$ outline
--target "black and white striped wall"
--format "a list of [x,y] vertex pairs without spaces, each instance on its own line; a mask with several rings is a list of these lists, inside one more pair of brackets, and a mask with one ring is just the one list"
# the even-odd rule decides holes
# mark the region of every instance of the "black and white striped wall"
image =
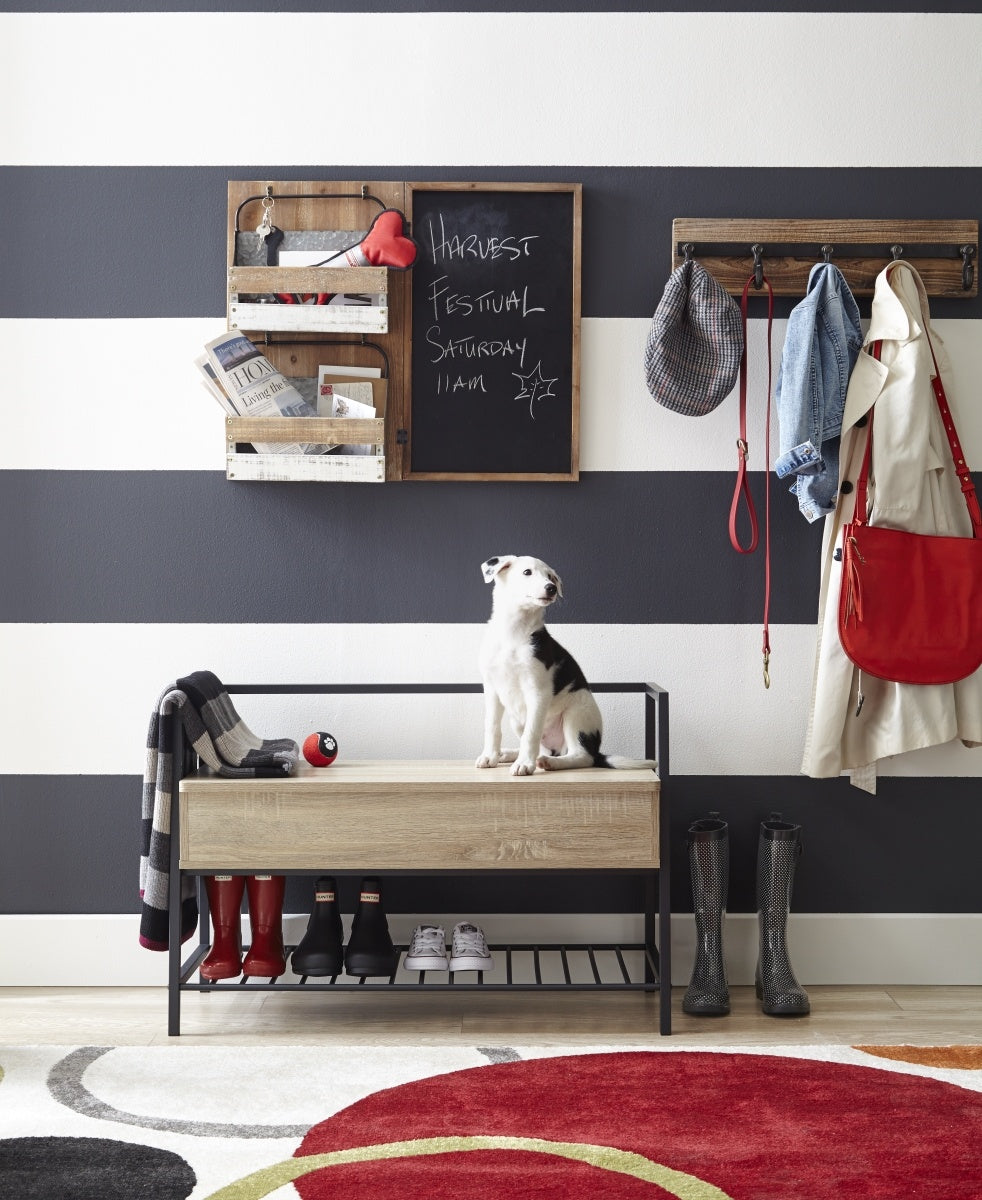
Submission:
[[[476,652],[490,599],[478,567],[491,553],[535,553],[562,573],[567,596],[550,625],[594,680],[649,679],[670,689],[677,977],[691,965],[691,903],[681,843],[690,820],[718,809],[732,826],[730,950],[735,981],[751,972],[757,823],[775,809],[803,825],[805,848],[794,895],[795,966],[806,982],[982,982],[982,750],[942,746],[885,764],[876,795],[798,774],[811,681],[821,532],[775,484],[771,690],[760,682],[763,559],[734,554],[725,528],[735,469],[736,397],[700,421],[673,416],[650,401],[640,369],[645,333],[668,273],[673,216],[975,218],[982,207],[982,18],[975,12],[701,11],[463,11],[463,5],[395,3],[372,12],[320,11],[300,2],[279,13],[182,3],[175,12],[68,11],[54,2],[0,15],[0,344],[3,427],[0,462],[0,984],[161,983],[165,959],[137,947],[139,809],[146,723],[161,688],[176,676],[205,667],[227,681],[476,681]],[[192,358],[224,328],[225,188],[228,179],[575,180],[584,183],[581,478],[577,484],[233,484],[224,479],[223,414],[199,385]],[[480,700],[471,703],[348,700],[242,703],[243,716],[262,734],[295,736],[329,728],[347,756],[473,756],[480,740]],[[613,933],[638,898],[631,884],[602,881],[481,881],[392,879],[386,897],[398,931],[419,916],[480,917],[493,940],[515,928],[549,930],[566,909],[583,928]],[[954,367],[956,416],[971,465],[982,468],[982,302],[947,300],[932,307]],[[751,325],[752,481],[762,502],[765,328],[758,313]],[[607,698],[608,748],[640,750],[640,713]],[[306,886],[291,880],[289,911],[305,912]],[[777,363],[790,300],[779,307],[773,343]]]

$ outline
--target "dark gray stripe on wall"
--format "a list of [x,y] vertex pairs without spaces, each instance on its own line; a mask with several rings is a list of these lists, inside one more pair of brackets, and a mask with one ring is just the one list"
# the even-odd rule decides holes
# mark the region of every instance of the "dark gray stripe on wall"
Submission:
[[[266,0],[235,0],[234,5],[218,0],[188,0],[177,5],[163,5],[150,0],[105,0],[105,2],[71,5],[71,12],[221,12],[225,11],[283,13],[357,12],[404,13],[497,11],[492,5],[476,0],[374,0],[370,4],[349,2],[325,4],[322,0],[280,0],[271,4]],[[618,0],[616,12],[731,12],[731,7],[720,0],[705,0],[699,3],[671,3],[664,5],[639,4],[634,0]],[[866,6],[858,10],[843,0],[826,0],[820,12],[859,12],[882,13],[924,11],[923,4],[887,3]],[[28,7],[7,8],[5,0],[0,11],[67,12],[65,0],[37,0]],[[521,6],[507,5],[507,12],[556,12],[556,0],[526,0]],[[571,0],[561,7],[564,12],[606,12],[610,10],[576,0]],[[757,4],[739,9],[748,12],[785,12],[787,8],[786,2],[779,4]],[[931,12],[982,12],[980,6],[934,7]]]
[[[763,552],[741,556],[731,549],[726,529],[735,476],[720,472],[596,472],[569,484],[404,482],[381,485],[229,483],[220,472],[130,472],[0,471],[0,511],[24,516],[0,525],[0,620],[11,622],[333,622],[484,622],[491,599],[478,565],[492,554],[528,553],[547,560],[564,578],[566,597],[551,619],[573,623],[753,623],[762,620]],[[809,623],[816,619],[822,523],[807,525],[781,484],[772,493],[772,545],[775,564],[770,618],[773,623]],[[763,475],[750,476],[763,523]]]
[[[730,826],[730,912],[754,912],[758,825],[776,808],[802,827],[804,852],[795,878],[793,908],[799,912],[974,912],[978,910],[977,846],[982,842],[982,808],[978,803],[979,780],[950,778],[930,782],[930,814],[925,811],[925,780],[881,777],[876,797],[857,792],[845,779],[816,781],[799,777],[728,777],[680,776],[671,778],[673,911],[686,912],[693,908],[684,840],[690,823],[718,810]],[[0,912],[11,914],[133,913],[136,939],[141,780],[135,776],[0,776]],[[634,878],[613,879],[608,876],[537,876],[518,873],[498,877],[402,875],[385,877],[385,904],[390,912],[433,913],[639,911],[642,904],[640,885]],[[302,913],[310,910],[313,880],[303,876],[289,879],[286,911]],[[353,912],[359,877],[341,878],[342,909]]]
[[[674,217],[815,218],[970,218],[977,215],[982,188],[982,168],[607,168],[593,167],[261,166],[209,167],[0,167],[0,193],[4,198],[5,223],[18,234],[4,245],[4,285],[0,292],[0,318],[225,317],[227,180],[236,179],[571,181],[583,183],[583,315],[587,317],[650,317],[670,271],[671,225]],[[932,299],[934,317],[982,317],[982,297],[966,300]],[[779,297],[775,312],[786,316],[795,300]],[[859,303],[867,316],[869,299]]]

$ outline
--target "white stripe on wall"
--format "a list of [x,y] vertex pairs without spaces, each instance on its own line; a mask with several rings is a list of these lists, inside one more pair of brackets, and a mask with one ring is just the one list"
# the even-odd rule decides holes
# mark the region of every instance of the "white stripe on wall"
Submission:
[[[806,987],[829,985],[982,985],[982,957],[964,952],[965,946],[977,946],[982,938],[982,917],[978,914],[892,914],[791,913],[788,929],[789,952],[798,980]],[[0,915],[0,986],[150,986],[167,986],[167,954],[147,952],[137,942],[138,918],[130,915]],[[490,942],[620,944],[643,941],[642,920],[631,914],[465,914],[481,921]],[[728,983],[734,986],[753,984],[758,941],[756,914],[728,914],[724,927]],[[672,920],[672,983],[680,988],[688,983],[695,952],[695,926],[691,913],[676,913]],[[441,923],[449,930],[464,914],[388,914],[389,928],[395,942],[406,944],[415,925],[423,921]],[[283,921],[286,944],[296,944],[303,935],[309,914],[288,914]],[[231,1003],[229,1016],[250,1002],[244,997]],[[58,954],[38,954],[38,946],[58,946]],[[266,1003],[290,1004],[289,995],[281,995]],[[162,1029],[166,1021],[166,1005],[162,996],[160,1009]],[[243,918],[243,938],[248,942],[248,920]]]
[[[964,13],[624,13],[277,13],[272,32],[267,13],[145,13],[8,13],[0,17],[0,111],[25,113],[0,127],[0,161],[10,164],[184,165],[271,160],[283,163],[429,163],[750,166],[982,165],[978,47],[982,38],[982,16]],[[261,80],[277,81],[282,87],[266,95]]]
[[[17,680],[17,703],[8,705],[0,751],[0,774],[142,775],[148,722],[161,690],[178,675],[209,668],[227,683],[478,682],[477,657],[483,624],[296,625],[53,623],[0,625],[0,656],[7,680]],[[771,689],[761,681],[760,630],[752,625],[597,625],[550,623],[550,628],[594,681],[653,682],[670,690],[672,774],[681,775],[791,776],[799,773],[812,668],[815,628],[805,625],[772,625]],[[303,738],[315,729],[332,732],[348,758],[473,758],[480,750],[482,711],[480,695],[457,697],[235,697],[235,707],[259,736]],[[882,775],[927,776],[982,776],[982,752],[951,744],[901,756],[882,764]],[[601,695],[606,750],[636,756],[643,750],[642,697]],[[52,736],[52,713],[64,715]]]
[[[207,341],[223,332],[225,324],[220,318],[48,319],[0,319],[0,359],[5,365],[5,390],[16,402],[7,405],[4,437],[0,443],[0,469],[74,470],[225,470],[224,412],[203,388],[194,361]],[[581,471],[736,471],[737,389],[712,414],[696,419],[682,417],[656,405],[646,389],[642,363],[650,318],[592,318],[583,320],[581,348]],[[982,377],[982,320],[942,319],[933,324],[946,346],[952,367],[951,403],[964,449],[973,468],[982,468],[982,406],[975,401],[977,380]],[[762,470],[766,385],[766,320],[751,319],[748,334],[750,470]],[[787,321],[775,321],[772,337],[773,377],[776,382]],[[778,445],[778,421],[772,416],[772,461]],[[42,369],[55,355],[60,366],[55,370]]]

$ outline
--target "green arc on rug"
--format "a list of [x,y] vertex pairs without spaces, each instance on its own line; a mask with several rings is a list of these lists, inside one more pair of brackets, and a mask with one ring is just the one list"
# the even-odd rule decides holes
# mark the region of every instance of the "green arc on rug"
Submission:
[[523,1137],[478,1135],[431,1138],[385,1143],[293,1158],[264,1168],[213,1193],[207,1200],[259,1200],[284,1185],[316,1171],[339,1165],[448,1153],[487,1150],[515,1150],[553,1155],[585,1163],[595,1167],[632,1176],[660,1187],[679,1200],[733,1200],[730,1196],[715,1186],[686,1173],[665,1166],[634,1152],[584,1143],[570,1143]]

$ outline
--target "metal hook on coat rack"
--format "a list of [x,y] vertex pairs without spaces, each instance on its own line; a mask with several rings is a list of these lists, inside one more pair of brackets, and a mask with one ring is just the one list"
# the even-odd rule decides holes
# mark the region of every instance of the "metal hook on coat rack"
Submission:
[[977,249],[975,245],[967,244],[960,247],[959,251],[962,257],[962,270],[963,288],[966,292],[972,289],[974,280],[974,270],[973,261],[977,253]]
[[751,252],[753,256],[753,287],[757,290],[761,290],[764,282],[762,257],[763,255],[763,246],[755,243],[751,248]]

